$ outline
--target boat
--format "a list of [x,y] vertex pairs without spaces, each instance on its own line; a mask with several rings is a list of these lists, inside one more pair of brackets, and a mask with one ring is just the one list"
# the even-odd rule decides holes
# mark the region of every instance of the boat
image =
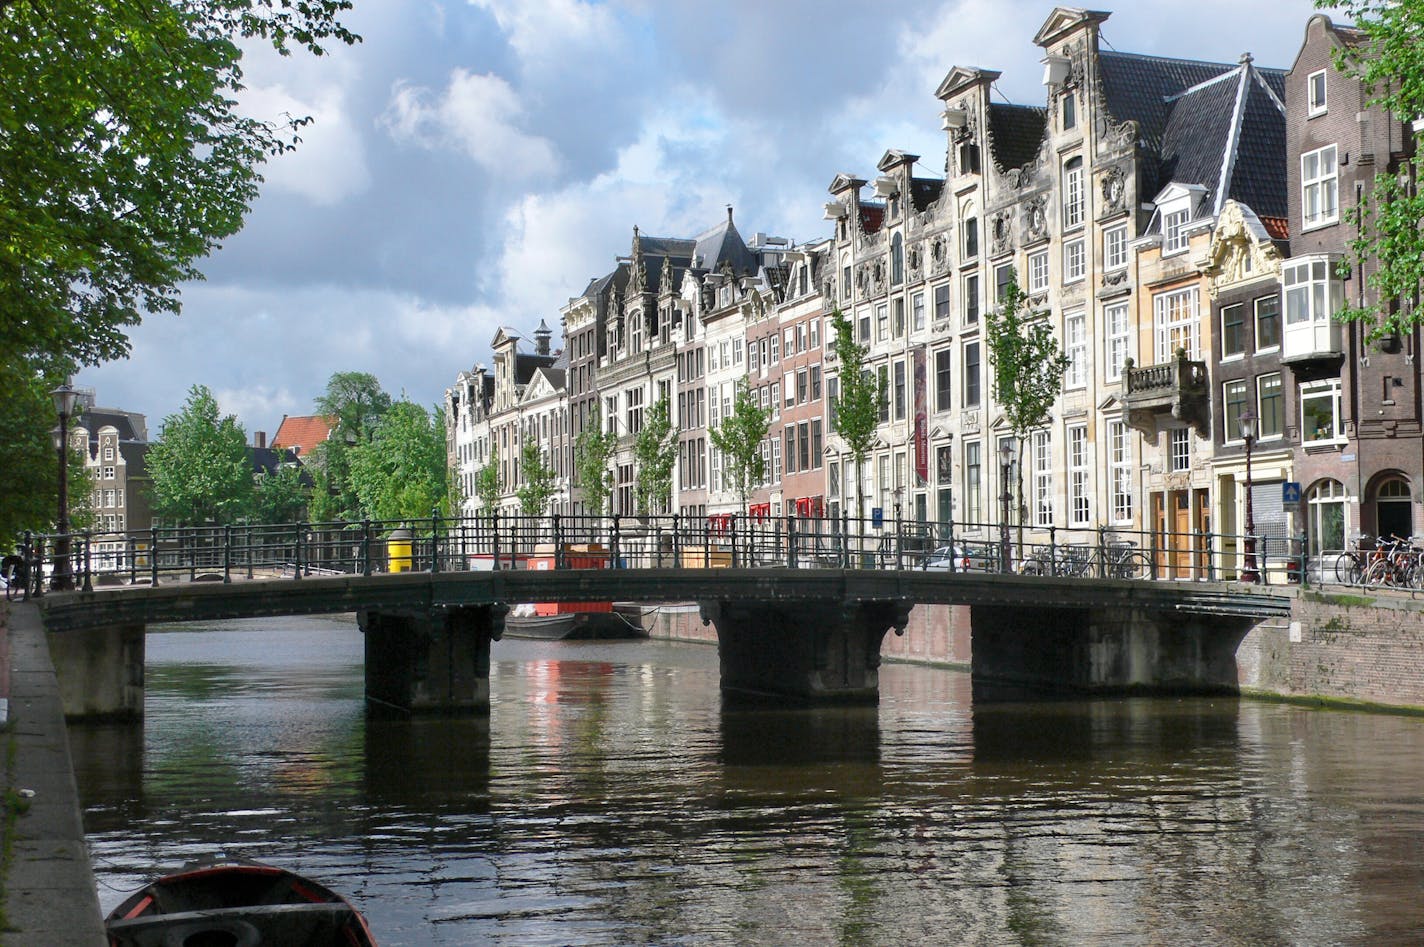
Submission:
[[[614,609],[611,602],[549,602],[516,604],[505,618],[505,637],[559,640],[613,639],[647,637],[647,633],[639,623],[632,622]],[[558,568],[577,569],[596,569],[609,567],[609,554],[606,548],[597,544],[564,544],[560,556],[556,556],[556,546],[541,543],[527,559],[526,568],[537,571],[546,571]]]
[[376,943],[360,913],[346,899],[319,883],[282,868],[245,860],[227,860],[189,866],[147,884],[115,908],[106,919],[109,947],[268,947],[298,944],[313,947],[375,947]]

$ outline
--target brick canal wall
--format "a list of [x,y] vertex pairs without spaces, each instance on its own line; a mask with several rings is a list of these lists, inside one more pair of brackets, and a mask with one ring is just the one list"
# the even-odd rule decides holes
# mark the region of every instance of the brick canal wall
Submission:
[[[1424,708],[1424,599],[1391,594],[1364,596],[1294,591],[1292,618],[1266,621],[1250,631],[1237,650],[1238,678],[1243,692],[1297,698],[1327,698],[1405,708]],[[904,635],[886,634],[882,649],[883,659],[968,668],[971,660],[969,607],[965,606],[918,606],[913,610]],[[655,638],[716,644],[715,629],[702,623],[696,605],[666,605],[645,612],[645,624]]]
[[1291,620],[1275,620],[1259,625],[1249,633],[1237,650],[1239,680],[1244,691],[1289,697],[1342,699],[1397,707],[1424,708],[1424,600],[1393,593],[1369,596],[1324,593],[1307,590],[1296,594]]

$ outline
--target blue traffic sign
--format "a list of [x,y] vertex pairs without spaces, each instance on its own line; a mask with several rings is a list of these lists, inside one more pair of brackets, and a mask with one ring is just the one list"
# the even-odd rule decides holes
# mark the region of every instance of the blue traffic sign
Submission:
[[883,508],[875,507],[871,510],[872,516],[872,528],[879,529],[883,527]]
[[1288,481],[1283,483],[1282,488],[1282,495],[1283,503],[1299,503],[1302,495],[1301,484],[1297,482]]

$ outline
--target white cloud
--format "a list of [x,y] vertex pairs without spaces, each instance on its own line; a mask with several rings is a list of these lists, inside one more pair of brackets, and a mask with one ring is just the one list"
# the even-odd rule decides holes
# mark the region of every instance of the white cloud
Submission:
[[296,194],[319,206],[335,205],[366,190],[372,184],[361,135],[349,117],[341,90],[330,86],[319,88],[306,99],[298,98],[281,85],[253,87],[243,93],[244,108],[251,114],[275,122],[310,116],[314,121],[297,131],[301,141],[296,150],[273,158],[262,168],[266,188]]
[[584,54],[594,52],[605,55],[622,42],[616,20],[608,7],[572,0],[470,0],[471,5],[489,13],[508,38],[509,45],[522,61],[527,71],[537,73],[551,66],[561,70],[585,64]]
[[491,74],[475,74],[459,67],[452,72],[447,87],[438,95],[425,88],[398,81],[392,92],[390,104],[383,120],[395,140],[413,142],[427,148],[453,147],[461,151],[485,169],[520,179],[552,175],[560,164],[549,140],[523,132],[516,126],[524,111],[518,95],[504,78]]

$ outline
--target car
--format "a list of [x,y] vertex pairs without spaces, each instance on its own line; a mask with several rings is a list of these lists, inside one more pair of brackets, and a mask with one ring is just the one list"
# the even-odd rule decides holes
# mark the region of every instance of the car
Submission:
[[917,566],[918,569],[930,571],[993,571],[995,564],[991,547],[960,544],[953,547],[945,546],[937,548],[922,558]]

